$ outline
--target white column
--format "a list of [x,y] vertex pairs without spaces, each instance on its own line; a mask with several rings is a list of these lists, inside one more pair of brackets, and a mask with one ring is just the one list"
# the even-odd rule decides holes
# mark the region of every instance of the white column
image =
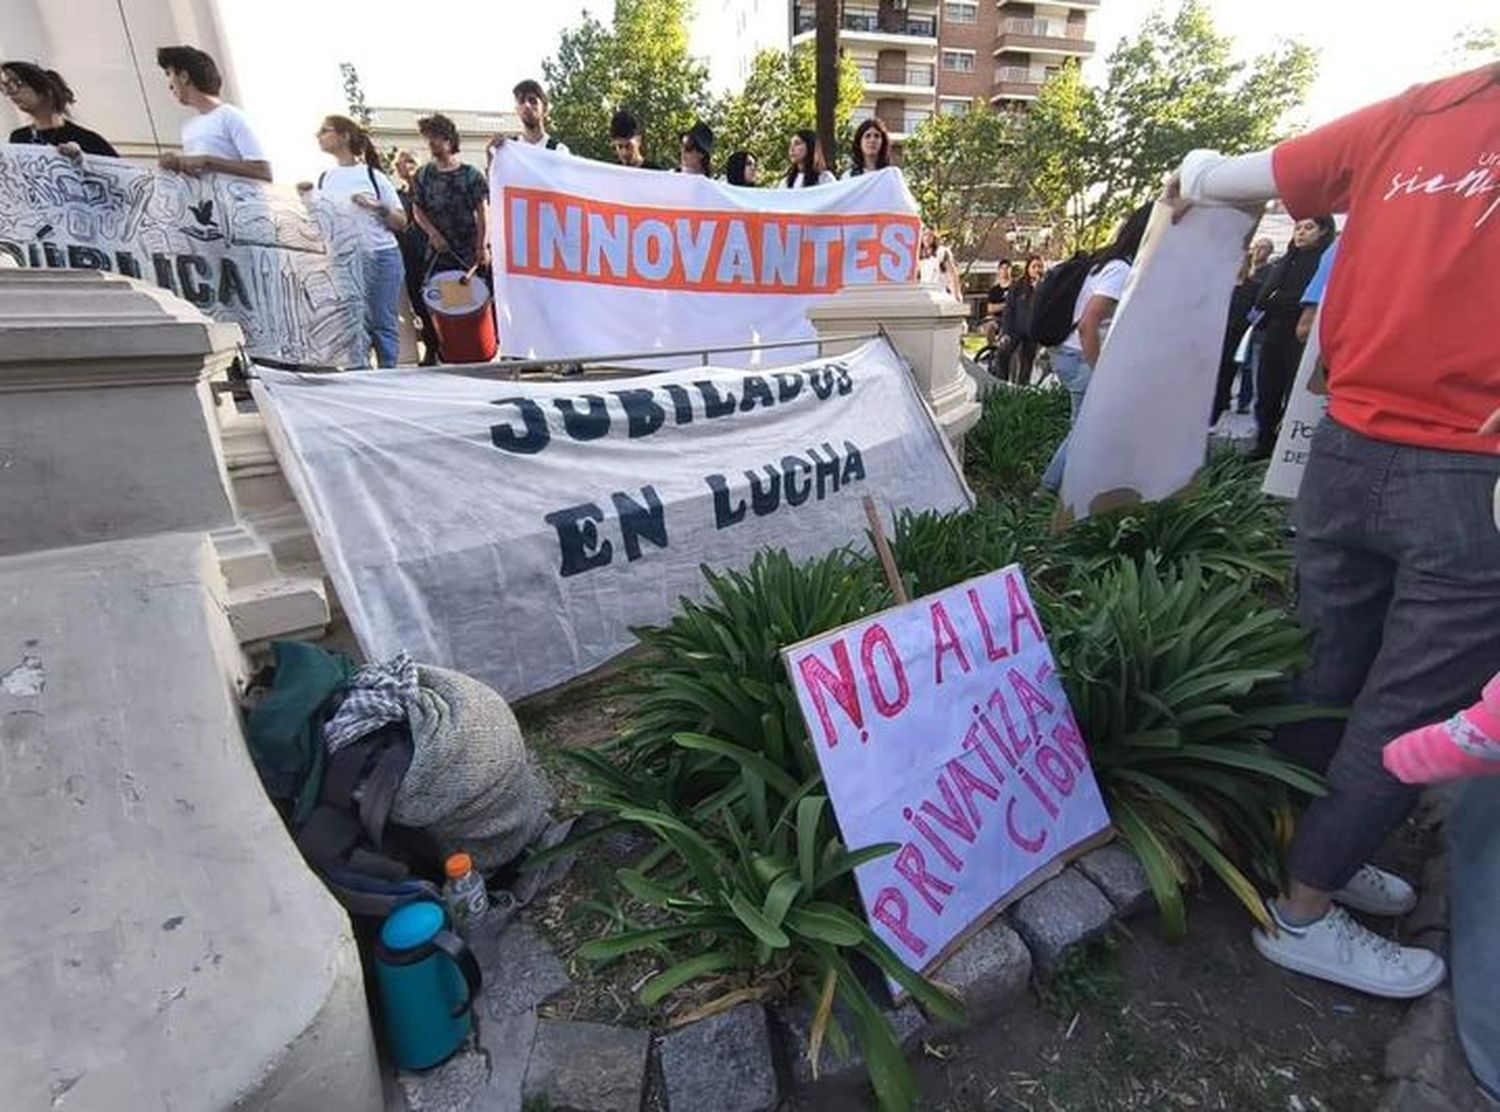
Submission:
[[824,344],[825,353],[834,354],[850,350],[862,342],[843,338],[866,335],[883,328],[900,354],[909,362],[915,381],[951,442],[960,447],[964,433],[977,422],[980,412],[972,380],[962,371],[960,342],[965,328],[966,308],[941,291],[917,285],[864,287],[847,289],[809,308],[807,315],[821,339],[834,342]]

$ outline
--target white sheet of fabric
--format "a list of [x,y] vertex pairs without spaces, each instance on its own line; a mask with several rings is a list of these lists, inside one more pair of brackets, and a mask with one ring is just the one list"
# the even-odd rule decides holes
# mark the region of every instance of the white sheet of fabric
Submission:
[[[813,339],[806,310],[846,286],[911,283],[916,273],[917,207],[899,170],[891,169],[815,188],[747,189],[691,174],[646,173],[511,142],[498,148],[491,171],[491,241],[500,350],[507,356],[553,358]],[[811,346],[796,351],[724,353],[715,362],[728,366],[777,363],[815,355]],[[632,368],[690,366],[697,358],[631,363]]]
[[1230,298],[1247,239],[1257,220],[1236,208],[1195,208],[1174,226],[1167,205],[1157,204],[1092,379],[1071,439],[1060,495],[1063,506],[1079,520],[1094,512],[1095,498],[1107,492],[1131,490],[1147,501],[1159,500],[1185,487],[1205,461],[1208,427]]
[[[330,376],[259,370],[255,391],[280,461],[314,533],[326,569],[367,659],[382,659],[407,648],[416,659],[476,676],[509,698],[530,694],[584,673],[635,644],[630,627],[665,622],[681,598],[705,594],[700,567],[741,568],[763,547],[781,547],[800,560],[865,540],[864,494],[874,495],[881,510],[954,510],[972,502],[949,448],[904,365],[885,341],[872,341],[849,355],[765,372],[699,368],[628,379],[516,384],[422,370],[352,372]],[[626,515],[646,530],[625,534]],[[664,546],[652,537],[654,521],[667,539]]]

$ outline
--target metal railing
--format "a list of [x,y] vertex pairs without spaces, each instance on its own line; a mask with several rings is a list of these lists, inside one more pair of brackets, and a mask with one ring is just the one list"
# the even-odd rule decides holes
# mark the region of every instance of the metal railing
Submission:
[[929,88],[935,87],[936,82],[936,71],[933,65],[904,67],[894,66],[887,67],[871,66],[860,66],[860,74],[867,84],[900,85]]
[[[441,365],[429,369],[470,377],[517,379],[525,372],[555,372],[573,370],[574,375],[585,366],[608,367],[626,363],[654,360],[698,357],[701,365],[708,366],[712,355],[749,351],[766,351],[813,346],[821,358],[826,344],[873,340],[887,335],[883,328],[877,332],[723,346],[660,350],[520,360],[505,360],[491,364]],[[659,373],[654,368],[634,373]]]
[[[852,12],[845,12],[842,17],[840,26],[845,30],[866,33],[876,33],[933,38],[937,36],[936,18],[909,16],[883,20],[876,14]],[[815,28],[815,17],[808,28],[802,28],[803,14],[798,13],[798,30]]]
[[1045,69],[1036,67],[1001,66],[995,70],[995,83],[1043,84],[1046,80],[1048,75]]

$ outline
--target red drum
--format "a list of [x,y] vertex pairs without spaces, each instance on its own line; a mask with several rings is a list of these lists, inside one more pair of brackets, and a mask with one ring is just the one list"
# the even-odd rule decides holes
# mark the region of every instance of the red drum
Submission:
[[448,270],[434,273],[423,286],[423,298],[437,334],[444,363],[484,363],[494,360],[498,347],[496,324],[490,292],[484,280],[460,270]]

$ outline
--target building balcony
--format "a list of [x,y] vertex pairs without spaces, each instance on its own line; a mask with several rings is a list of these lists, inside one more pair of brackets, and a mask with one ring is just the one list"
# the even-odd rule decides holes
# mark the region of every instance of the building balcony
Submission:
[[1087,26],[1058,20],[1006,18],[1001,21],[1000,32],[995,41],[994,55],[1012,51],[1034,54],[1050,54],[1068,57],[1080,57],[1092,54],[1095,49],[1095,43],[1085,38]]
[[1039,94],[1041,87],[1050,74],[1043,67],[1009,66],[997,67],[991,97],[992,102],[1003,99],[1035,99]]
[[[937,15],[917,15],[894,11],[883,17],[867,13],[843,12],[840,22],[840,38],[849,40],[904,44],[914,40],[925,40],[935,46],[937,38]],[[794,43],[813,35],[816,28],[816,17],[813,11],[799,7],[795,12],[794,25]]]
[[898,66],[885,66],[860,64],[858,68],[867,92],[877,94],[923,94],[930,95],[936,86],[936,67],[932,65]]
[[[1049,7],[1090,12],[1099,10],[1101,0],[1044,0]],[[997,7],[1003,11],[1008,5],[1019,2],[1024,2],[1028,8],[1035,6],[1035,0],[997,0]]]
[[921,112],[909,112],[902,115],[891,113],[877,113],[878,117],[885,126],[892,141],[900,142],[909,138],[917,129],[923,123],[931,118],[931,113]]

